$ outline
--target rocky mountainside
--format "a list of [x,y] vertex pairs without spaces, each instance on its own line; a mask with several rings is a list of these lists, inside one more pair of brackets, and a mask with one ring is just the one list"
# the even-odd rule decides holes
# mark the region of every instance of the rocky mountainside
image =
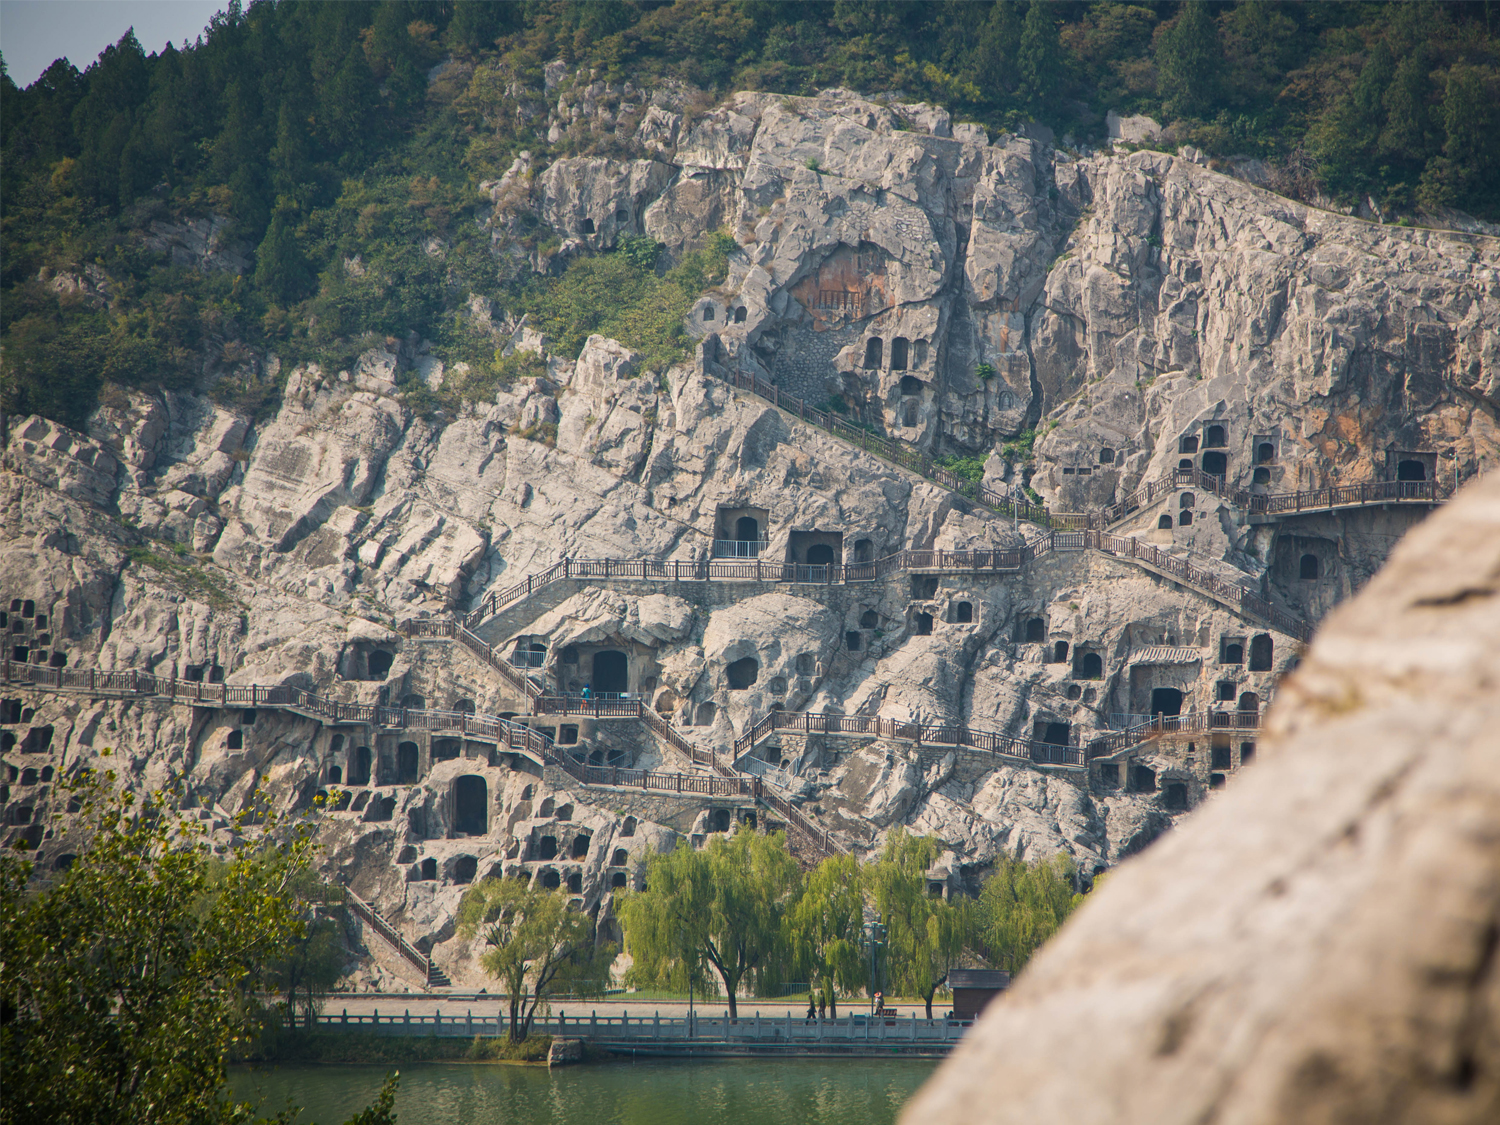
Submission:
[[[800,849],[871,849],[898,823],[946,841],[934,888],[962,891],[995,855],[1069,852],[1091,873],[1144,846],[1253,759],[1260,711],[1298,655],[1301,630],[1362,583],[1444,490],[1491,467],[1500,448],[1500,242],[1477,235],[1384,227],[1308,209],[1206,169],[1190,153],[1066,153],[1045,135],[989,137],[930,106],[877,103],[840,90],[809,99],[742,93],[705,112],[666,88],[639,107],[634,159],[570,158],[537,168],[526,155],[485,189],[475,217],[494,231],[541,220],[559,235],[540,271],[644,233],[678,254],[726,227],[737,241],[726,282],[701,296],[683,327],[699,339],[698,362],[654,373],[625,345],[595,335],[575,359],[530,327],[478,313],[505,348],[539,353],[547,368],[453,414],[414,411],[397,380],[445,375],[420,338],[366,352],[348,371],[246,360],[286,386],[276,413],[257,423],[194,393],[114,395],[79,433],[37,417],[6,417],[0,484],[0,595],[13,663],[3,702],[6,830],[65,864],[69,821],[56,779],[111,748],[138,785],[178,783],[223,828],[257,790],[318,824],[330,873],[340,874],[460,980],[478,977],[452,916],[467,881],[510,871],[569,888],[608,931],[612,891],[637,879],[641,851],[727,829],[736,818],[791,826]],[[735,385],[752,381],[926,452],[980,456],[992,488],[1030,487],[1055,512],[1092,512],[1136,496],[1102,538],[1056,536],[937,486]],[[1156,712],[1184,715],[1175,730],[1105,738]],[[562,559],[619,563],[525,589]],[[488,715],[529,725],[552,750],[529,752]],[[806,713],[802,730],[751,731],[773,709]],[[570,81],[548,113],[612,93]],[[1275,608],[1274,618],[1245,611],[1242,589]],[[486,606],[457,637],[452,615]],[[957,727],[1021,743],[939,733]],[[1214,580],[1179,580],[1184,561]]]
[[[1495,952],[1500,903],[1496,839],[1500,642],[1500,482],[1492,476],[1473,485],[1404,542],[1365,592],[1332,615],[1282,695],[1258,770],[1173,836],[1112,878],[1032,964],[904,1114],[906,1121],[1030,1122],[1044,1116],[1076,1122],[1491,1122],[1500,1114],[1500,1009]],[[1080,1049],[1089,1052],[1086,1068],[1065,1063]]]

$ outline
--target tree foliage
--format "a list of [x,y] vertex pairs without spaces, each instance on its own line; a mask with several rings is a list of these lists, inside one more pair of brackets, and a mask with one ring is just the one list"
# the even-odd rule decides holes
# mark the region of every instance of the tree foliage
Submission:
[[864,918],[864,879],[858,861],[851,856],[837,855],[825,859],[808,875],[804,888],[788,916],[793,953],[800,970],[807,973],[812,991],[819,994],[827,1004],[835,1019],[839,993],[852,994],[865,986],[869,977],[861,946]]
[[606,966],[613,955],[613,948],[593,949],[593,927],[587,916],[570,908],[568,893],[562,890],[548,891],[518,879],[485,879],[466,892],[459,906],[459,932],[466,937],[482,934],[486,948],[480,959],[481,966],[504,985],[510,1009],[509,1041],[518,1043],[528,1038],[537,1009],[549,993],[571,981],[598,976],[600,959]]
[[227,860],[214,859],[197,819],[179,814],[171,795],[112,792],[113,775],[84,781],[74,791],[89,841],[69,868],[41,884],[22,855],[0,855],[0,1009],[0,1062],[5,1088],[0,1120],[114,1124],[249,1122],[250,1107],[233,1104],[225,1087],[225,1057],[231,1045],[254,1031],[258,1016],[253,997],[268,981],[265,972],[303,932],[304,912],[292,887],[309,862],[310,840],[299,832],[238,847]]
[[[561,91],[544,87],[544,64],[561,58],[575,81],[700,84],[711,98],[738,88],[804,95],[835,85],[935,102],[996,132],[1040,118],[1068,145],[1102,140],[1106,111],[1155,114],[1170,130],[1167,144],[1193,143],[1212,155],[1261,157],[1288,193],[1375,204],[1400,215],[1452,206],[1500,220],[1500,30],[1490,4],[1306,4],[1264,0],[1067,4],[987,0],[968,3],[762,2],[600,3],[595,0],[308,2],[229,4],[193,46],[147,55],[128,33],[81,71],[60,59],[24,91],[0,74],[0,408],[82,424],[102,385],[182,387],[223,372],[222,341],[242,341],[290,362],[314,359],[335,370],[371,341],[416,332],[434,341],[445,362],[488,363],[494,349],[460,313],[475,294],[513,315],[531,311],[573,352],[593,330],[619,336],[658,369],[689,354],[681,316],[722,271],[723,243],[685,272],[645,238],[623,239],[615,254],[579,256],[560,276],[533,276],[568,232],[549,230],[532,208],[488,229],[479,184],[496,182],[523,150],[538,167],[563,156],[637,157],[629,128],[597,134],[581,123],[552,134],[546,110]],[[244,276],[201,272],[144,248],[153,230],[214,215],[233,221],[219,236],[251,259]],[[92,265],[112,279],[109,293],[84,302],[51,277],[76,278]]]
[[920,996],[925,1002],[927,1018],[932,1019],[932,999],[951,969],[959,966],[969,935],[970,921],[968,903],[929,895],[927,874],[941,851],[937,840],[931,837],[916,837],[897,827],[889,834],[884,852],[867,874],[874,902],[886,929],[892,986],[899,994]]
[[731,836],[713,835],[703,849],[693,849],[683,841],[670,853],[648,857],[646,889],[626,894],[618,907],[628,951],[634,959],[626,981],[639,986],[684,987],[706,968],[718,976],[728,1002],[731,1018],[737,1017],[737,993],[743,981],[762,989],[781,983],[790,961],[788,916],[801,890],[801,874],[786,846],[784,833],[760,834],[741,825]]
[[996,859],[992,872],[983,885],[975,907],[974,930],[992,963],[1017,973],[1043,943],[1051,937],[1081,901],[1076,867],[1069,857],[1059,854],[1050,860],[1032,863],[1002,855]]

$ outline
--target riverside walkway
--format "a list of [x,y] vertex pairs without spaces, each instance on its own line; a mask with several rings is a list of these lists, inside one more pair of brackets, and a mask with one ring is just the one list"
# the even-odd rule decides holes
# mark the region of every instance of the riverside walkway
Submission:
[[[917,1014],[872,1016],[863,1014],[811,1019],[789,1012],[765,1017],[759,1011],[730,1020],[728,1014],[661,1015],[658,1010],[632,1016],[625,1007],[618,1014],[593,1008],[586,1014],[569,1015],[565,1010],[534,1020],[531,1032],[560,1038],[581,1039],[617,1054],[679,1056],[693,1055],[872,1056],[947,1054],[973,1024],[973,1020],[925,1019]],[[370,1013],[331,1010],[331,1004],[316,1019],[316,1030],[395,1036],[472,1038],[476,1036],[501,1037],[509,1032],[509,1011],[490,998],[490,1007],[467,1007],[460,1015],[439,1005],[413,1015],[410,1005],[397,1000],[387,1012],[375,1007]]]

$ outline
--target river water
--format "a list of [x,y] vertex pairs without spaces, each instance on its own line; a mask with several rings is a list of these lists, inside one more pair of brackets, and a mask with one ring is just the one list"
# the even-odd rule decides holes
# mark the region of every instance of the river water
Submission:
[[[703,1061],[662,1060],[600,1063],[549,1070],[541,1066],[455,1063],[403,1066],[396,1108],[399,1125],[704,1125],[890,1125],[906,1101],[936,1067],[937,1059],[720,1060]],[[237,1097],[257,1103],[264,1114],[295,1104],[305,1108],[298,1124],[337,1125],[374,1100],[386,1071],[384,1067],[283,1065],[263,1070],[235,1068],[229,1078]]]

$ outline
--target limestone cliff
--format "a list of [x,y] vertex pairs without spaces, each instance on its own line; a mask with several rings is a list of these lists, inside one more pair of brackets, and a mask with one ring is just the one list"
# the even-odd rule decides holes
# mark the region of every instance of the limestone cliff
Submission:
[[1491,1122],[1500,1114],[1500,980],[1494,955],[1500,923],[1500,796],[1495,781],[1500,751],[1500,481],[1491,475],[1411,534],[1366,591],[1332,615],[1278,701],[1261,765],[1147,854],[1121,867],[1033,962],[905,1112],[904,1120],[1124,1122]]
[[[838,90],[812,100],[743,93],[704,113],[666,89],[636,124],[632,159],[568,158],[485,185],[478,217],[497,228],[530,213],[562,236],[546,268],[639,231],[678,251],[727,226],[738,242],[726,283],[697,301],[684,328],[701,340],[699,363],[653,374],[622,344],[594,336],[575,359],[518,324],[503,345],[543,351],[548,369],[452,416],[415,414],[397,390],[399,373],[442,374],[421,340],[366,352],[350,370],[295,367],[276,413],[255,424],[197,394],[119,395],[78,434],[39,418],[6,418],[0,480],[0,593],[11,656],[32,669],[4,695],[7,833],[41,845],[44,865],[67,855],[67,816],[49,782],[114,746],[139,785],[182,779],[211,819],[237,811],[257,785],[320,826],[328,864],[461,976],[474,972],[451,927],[455,903],[472,877],[513,871],[569,888],[609,926],[611,892],[635,879],[641,851],[726,828],[734,817],[804,818],[828,845],[866,851],[895,823],[940,836],[950,849],[933,878],[961,891],[996,854],[1071,852],[1090,873],[1144,846],[1254,758],[1260,709],[1297,656],[1301,631],[1370,575],[1435,493],[1259,510],[1246,498],[1364,481],[1467,478],[1494,461],[1500,246],[1480,236],[1388,228],[1312,211],[1164,153],[1059,153],[1044,136],[991,138],[932,107],[873,102]],[[729,385],[750,375],[931,452],[985,452],[1035,426],[1035,458],[991,456],[988,482],[1030,483],[1057,512],[1099,509],[1187,464],[1193,472],[1115,521],[1116,549],[1045,538]],[[586,766],[709,779],[712,754],[791,808],[771,813],[751,797],[654,795],[579,772]],[[435,628],[568,557],[637,564],[554,582],[477,614],[467,645]],[[577,765],[572,774],[471,735],[466,714],[525,721]],[[540,711],[535,697],[584,687],[640,702],[667,724]],[[178,702],[117,678],[49,692],[36,669],[150,672]],[[988,551],[983,564],[908,561],[846,581],[836,567],[896,557],[901,550]],[[850,730],[750,731],[772,709],[851,719]],[[1198,723],[1140,739],[1109,735],[1143,713],[1180,710]],[[702,582],[696,569],[718,554],[749,568]],[[348,710],[285,704],[294,688]],[[549,113],[564,114],[582,87],[564,82]],[[1246,615],[1245,590],[1281,616]],[[284,691],[230,698],[216,685]],[[999,567],[1000,552],[1026,550],[1029,562]],[[1214,580],[1180,581],[1184,561]]]

